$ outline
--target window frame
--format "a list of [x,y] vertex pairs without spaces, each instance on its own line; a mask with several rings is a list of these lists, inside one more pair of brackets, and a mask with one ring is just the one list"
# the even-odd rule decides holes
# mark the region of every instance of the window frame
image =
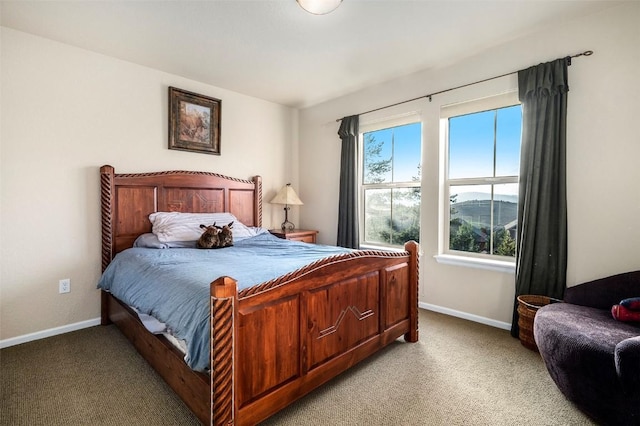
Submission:
[[[420,205],[422,206],[422,179],[414,182],[397,182],[364,184],[364,153],[365,133],[369,133],[401,126],[413,124],[420,124],[420,156],[419,163],[421,167],[423,163],[422,154],[423,156],[424,124],[421,116],[416,110],[406,113],[374,120],[361,122],[358,135],[357,176],[358,206],[359,230],[359,244],[361,248],[369,248],[401,251],[405,249],[401,246],[376,242],[368,242],[365,238],[365,191],[368,189],[391,189],[414,188],[420,189],[421,197]],[[420,231],[422,234],[422,221],[420,212]]]
[[[493,185],[506,184],[519,184],[519,176],[508,176],[459,178],[449,179],[450,154],[449,147],[449,118],[504,108],[522,104],[519,100],[517,91],[510,91],[504,93],[479,99],[471,100],[443,106],[440,112],[440,136],[444,154],[441,158],[442,181],[441,190],[441,203],[440,249],[436,259],[439,263],[477,267],[486,269],[511,272],[515,270],[516,257],[504,256],[495,254],[477,253],[450,249],[450,199],[452,186],[467,185],[491,185],[493,198]],[[494,164],[496,154],[494,146]],[[491,213],[493,221],[493,207]]]

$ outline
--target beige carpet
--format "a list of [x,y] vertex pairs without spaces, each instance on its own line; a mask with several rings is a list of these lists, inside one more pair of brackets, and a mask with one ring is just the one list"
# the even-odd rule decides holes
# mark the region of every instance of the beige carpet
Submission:
[[[552,383],[538,354],[526,349],[506,331],[427,311],[420,311],[420,343],[410,344],[399,341],[268,420],[265,425],[587,425],[594,424],[567,401]],[[196,425],[198,421],[138,354],[114,326],[100,326],[0,350],[1,397],[0,425]]]

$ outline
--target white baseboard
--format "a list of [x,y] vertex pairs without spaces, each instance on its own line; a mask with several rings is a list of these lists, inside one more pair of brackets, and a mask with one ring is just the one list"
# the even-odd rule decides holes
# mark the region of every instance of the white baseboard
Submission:
[[511,330],[511,323],[502,322],[488,318],[475,315],[460,311],[455,310],[448,308],[423,302],[419,302],[419,307],[428,310],[476,322],[498,328],[506,330]]
[[94,326],[100,325],[102,319],[98,318],[97,318],[53,328],[16,337],[2,340],[0,340],[0,349],[49,337],[74,331]]

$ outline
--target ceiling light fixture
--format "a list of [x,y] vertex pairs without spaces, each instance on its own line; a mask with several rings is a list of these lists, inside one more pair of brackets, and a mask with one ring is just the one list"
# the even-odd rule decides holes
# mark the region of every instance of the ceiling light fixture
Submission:
[[306,11],[312,14],[318,15],[322,15],[330,13],[334,10],[341,4],[342,0],[296,0],[299,5]]

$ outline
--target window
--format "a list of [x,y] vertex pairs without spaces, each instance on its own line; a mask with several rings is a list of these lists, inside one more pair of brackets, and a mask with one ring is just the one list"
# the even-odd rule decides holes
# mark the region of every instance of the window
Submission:
[[518,180],[522,118],[521,107],[511,94],[497,97],[450,107],[443,108],[447,150],[445,186],[448,201],[445,205],[445,251],[454,254],[492,258],[498,260],[514,260],[517,225]]
[[420,121],[369,131],[361,133],[361,157],[360,180],[361,220],[360,245],[393,246],[402,247],[406,241],[412,240],[419,241],[420,222],[421,142],[422,127]]

